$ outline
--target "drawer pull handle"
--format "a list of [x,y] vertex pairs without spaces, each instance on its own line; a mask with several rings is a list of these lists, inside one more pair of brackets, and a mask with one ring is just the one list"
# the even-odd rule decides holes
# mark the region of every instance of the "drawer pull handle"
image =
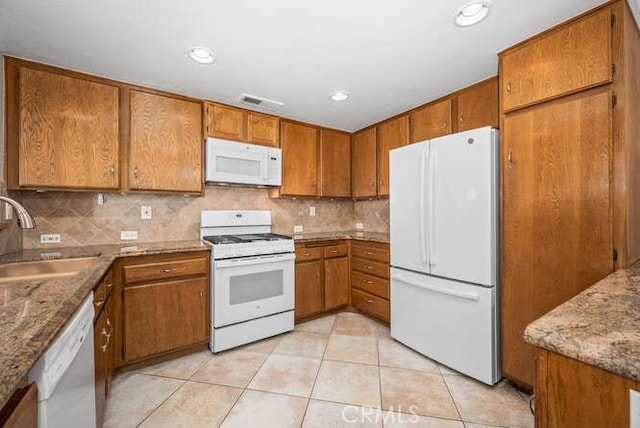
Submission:
[[159,272],[164,273],[170,273],[174,271],[174,269],[170,268],[166,268],[168,269],[163,269]]
[[114,284],[113,282],[109,282],[106,284],[107,288],[112,288]]
[[105,302],[105,300],[97,300],[99,301],[94,301],[94,306],[98,307],[103,305]]
[[303,255],[304,257],[308,257],[312,254],[308,253],[304,253]]
[[113,326],[109,318],[108,317],[106,323],[110,330],[108,334],[107,332],[107,336],[109,339],[112,334],[114,329],[113,330]]
[[365,299],[366,302],[372,304],[370,303],[374,303],[373,300],[367,299]]
[[369,284],[373,284],[373,281],[369,280],[363,280],[364,283]]
[[332,250],[332,253],[336,254],[337,252],[338,254],[338,250]]
[[374,255],[375,253],[376,252],[368,251],[364,251],[364,254],[369,255]]
[[374,267],[370,265],[365,265],[366,270],[367,269],[371,269],[370,270],[374,269]]

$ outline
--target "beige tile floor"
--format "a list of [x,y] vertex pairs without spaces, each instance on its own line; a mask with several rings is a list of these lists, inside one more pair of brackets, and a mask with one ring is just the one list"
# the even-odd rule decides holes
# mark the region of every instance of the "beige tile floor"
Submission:
[[344,312],[301,324],[292,332],[214,355],[204,351],[119,375],[114,381],[105,416],[105,427],[278,427],[419,427],[440,428],[533,427],[534,423],[528,407],[527,396],[515,390],[504,381],[493,387],[489,387],[430,360],[393,340],[386,327],[358,314]]

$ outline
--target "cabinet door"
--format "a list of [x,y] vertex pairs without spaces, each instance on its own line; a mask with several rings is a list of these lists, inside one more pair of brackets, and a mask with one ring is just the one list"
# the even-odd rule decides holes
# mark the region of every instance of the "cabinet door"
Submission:
[[414,111],[410,115],[411,143],[414,143],[434,138],[452,133],[452,99],[445,99],[445,100],[426,106]]
[[403,146],[408,143],[409,127],[409,116],[405,115],[383,123],[377,126],[377,153],[378,175],[378,196],[388,196],[389,192],[389,151],[395,148]]
[[38,391],[37,384],[34,382],[17,391],[11,396],[0,414],[0,426],[10,428],[38,428]]
[[95,390],[96,416],[97,426],[101,426],[104,419],[104,415],[106,407],[106,386],[108,367],[108,352],[109,341],[107,323],[107,315],[106,311],[102,311],[94,323],[94,352],[95,374]]
[[208,281],[204,278],[190,279],[125,287],[123,295],[124,329],[124,345],[125,361],[129,362],[165,352],[207,342],[207,327],[208,323],[206,307],[208,296]]
[[119,189],[119,87],[23,67],[19,71],[19,186],[45,188]]
[[458,116],[457,131],[460,132],[486,126],[490,126],[494,128],[498,128],[498,86],[497,77],[472,86],[461,91],[457,96]]
[[289,196],[317,196],[317,128],[312,126],[284,121],[281,121],[282,174],[282,185],[280,191],[282,195]]
[[328,197],[351,197],[351,154],[350,135],[346,133],[325,129],[321,129],[320,134],[320,180],[321,184],[319,196]]
[[347,305],[349,301],[349,263],[347,257],[325,259],[325,289],[324,297],[325,309],[333,309],[342,306]]
[[502,271],[501,286],[501,356],[503,375],[528,385],[533,385],[535,348],[522,340],[524,328],[531,322],[612,272],[613,265],[611,177],[612,123],[611,94],[607,91],[591,91],[579,96],[569,97],[507,115],[504,120],[501,166],[503,181],[502,241],[501,260]]
[[295,268],[295,318],[300,319],[319,312],[323,309],[324,305],[323,300],[323,260],[319,260],[311,262],[296,263]]
[[129,188],[133,190],[151,190],[193,193],[201,193],[203,188],[202,165],[202,107],[200,103],[171,97],[132,90],[130,97],[131,119],[131,134],[129,156]]
[[376,146],[376,128],[374,127],[353,135],[352,148],[352,195],[354,198],[375,197],[377,193],[376,179],[377,173]]
[[207,115],[207,132],[208,136],[231,140],[247,142],[248,138],[248,118],[249,112],[246,110],[218,104],[208,103],[206,107]]
[[249,143],[275,147],[280,147],[280,119],[277,117],[253,112],[249,112]]
[[611,81],[612,77],[611,32],[611,8],[605,8],[574,22],[566,24],[559,28],[502,54],[500,69],[502,110],[507,111]]

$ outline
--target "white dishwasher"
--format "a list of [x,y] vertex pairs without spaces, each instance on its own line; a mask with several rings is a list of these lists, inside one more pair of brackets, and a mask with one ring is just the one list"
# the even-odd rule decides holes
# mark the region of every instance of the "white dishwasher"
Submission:
[[93,314],[93,293],[91,293],[52,344],[29,372],[29,380],[38,383],[38,427],[43,428],[74,427],[92,428],[96,427],[95,410]]

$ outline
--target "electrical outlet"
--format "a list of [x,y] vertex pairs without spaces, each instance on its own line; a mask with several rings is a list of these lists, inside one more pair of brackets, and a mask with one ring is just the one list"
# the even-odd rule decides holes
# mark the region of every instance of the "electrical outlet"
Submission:
[[356,223],[356,230],[363,230],[364,228],[363,223]]
[[138,232],[136,231],[121,231],[121,240],[137,240],[138,238]]
[[301,225],[294,225],[293,229],[294,233],[302,233],[303,231],[303,226]]
[[314,206],[310,206],[309,209],[309,215],[312,216],[316,216],[316,207]]
[[141,219],[152,219],[152,210],[151,206],[142,206],[141,209]]
[[61,241],[61,235],[59,234],[41,234],[40,237],[40,243],[45,244],[56,243],[60,243]]

